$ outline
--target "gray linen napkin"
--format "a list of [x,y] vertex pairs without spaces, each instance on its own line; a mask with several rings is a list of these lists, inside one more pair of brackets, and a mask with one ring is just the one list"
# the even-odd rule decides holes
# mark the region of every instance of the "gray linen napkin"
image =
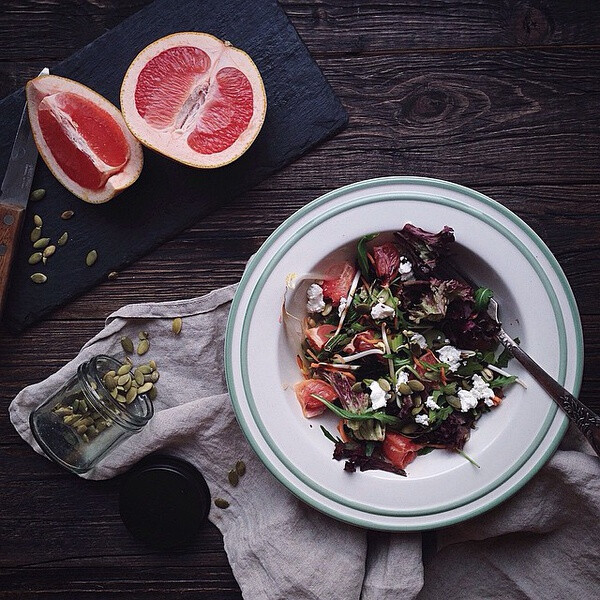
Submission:
[[[122,356],[120,337],[128,334],[133,340],[141,329],[150,332],[151,348],[146,357],[156,360],[161,374],[155,416],[140,433],[127,440],[84,477],[103,480],[122,472],[150,452],[161,450],[188,460],[204,474],[213,497],[221,496],[231,502],[228,509],[211,508],[209,519],[220,529],[232,569],[246,600],[371,600],[455,598],[552,599],[599,597],[600,578],[597,560],[600,555],[600,470],[598,460],[576,432],[569,432],[555,456],[525,488],[499,507],[465,523],[439,531],[437,553],[423,565],[420,534],[375,534],[334,520],[310,508],[292,495],[272,476],[253,453],[236,422],[226,388],[223,367],[224,333],[234,285],[199,298],[183,301],[129,305],[110,315],[103,330],[85,345],[76,358],[46,380],[21,391],[10,406],[10,419],[21,436],[39,452],[28,425],[29,413],[67,380],[82,362],[100,353]],[[229,486],[226,473],[239,458],[247,463],[247,473],[236,488]],[[183,330],[178,337],[171,332],[171,319],[183,317]]]

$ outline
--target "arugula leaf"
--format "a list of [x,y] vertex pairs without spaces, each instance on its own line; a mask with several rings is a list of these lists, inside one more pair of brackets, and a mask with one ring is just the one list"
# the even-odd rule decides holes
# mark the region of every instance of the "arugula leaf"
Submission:
[[490,300],[493,296],[493,291],[489,288],[485,287],[481,287],[476,289],[473,295],[475,303],[475,311],[480,312],[486,310],[488,306]]
[[369,262],[367,258],[367,253],[366,244],[370,241],[376,238],[379,234],[375,233],[363,236],[358,243],[357,250],[359,268],[360,268],[362,274],[367,277],[369,270]]
[[508,385],[513,383],[518,378],[515,376],[498,376],[488,383],[489,387],[493,388],[504,387]]
[[423,456],[430,453],[436,449],[436,448],[428,446],[417,451],[417,455],[422,456]]
[[322,424],[320,427],[325,437],[335,444],[341,442],[341,439],[337,438],[335,438]]
[[502,353],[495,360],[490,363],[501,368],[504,368],[508,366],[508,364],[512,357],[512,355],[508,349],[504,349]]
[[317,394],[311,394],[312,397],[317,399],[330,409],[333,413],[342,418],[350,420],[367,420],[374,419],[379,421],[382,423],[394,426],[398,426],[402,423],[399,418],[382,412],[366,411],[362,413],[355,413],[338,407],[324,399],[323,397]]

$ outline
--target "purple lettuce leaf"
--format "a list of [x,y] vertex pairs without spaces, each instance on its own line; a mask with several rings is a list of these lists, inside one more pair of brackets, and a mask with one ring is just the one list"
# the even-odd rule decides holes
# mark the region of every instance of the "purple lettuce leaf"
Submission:
[[429,285],[429,289],[425,290],[420,299],[416,304],[409,308],[408,313],[410,319],[416,323],[420,323],[423,319],[430,321],[439,321],[445,318],[449,306],[456,301],[471,308],[473,303],[473,297],[471,287],[456,280],[442,280],[431,278]]
[[406,472],[386,460],[376,452],[369,456],[366,453],[366,445],[353,442],[336,442],[333,457],[336,460],[340,460],[347,459],[344,468],[347,472],[355,472],[357,467],[362,471],[373,470],[380,470],[395,473],[401,475],[406,476]]
[[446,255],[449,247],[455,239],[453,230],[446,225],[439,233],[432,233],[424,230],[409,223],[407,223],[402,230],[395,233],[402,250],[412,263],[414,272],[426,276],[432,273],[435,269],[438,263],[440,256]]

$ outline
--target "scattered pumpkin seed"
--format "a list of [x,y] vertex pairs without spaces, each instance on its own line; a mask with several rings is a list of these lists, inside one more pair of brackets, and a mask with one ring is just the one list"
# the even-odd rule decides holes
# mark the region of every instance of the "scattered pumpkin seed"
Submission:
[[222,498],[215,498],[214,501],[215,506],[219,508],[224,509],[228,508],[231,504],[226,500]]
[[118,278],[119,273],[117,271],[113,271],[109,273],[107,277],[110,280],[114,280]]
[[44,249],[42,254],[43,258],[47,258],[51,256],[55,253],[56,249],[56,245],[49,245]]
[[141,365],[136,369],[139,370],[143,375],[150,374],[151,374],[153,370],[149,365]]
[[356,381],[351,387],[351,389],[352,391],[357,393],[362,392],[363,386],[363,385],[361,381]]
[[419,426],[415,423],[409,423],[401,428],[401,432],[407,434],[411,434],[416,432]]
[[45,283],[47,280],[47,276],[41,273],[35,273],[31,275],[31,279],[34,283],[39,284]]
[[415,379],[407,381],[407,384],[410,388],[412,391],[417,392],[423,391],[425,389],[423,384],[419,381]]
[[448,404],[450,404],[453,408],[460,409],[461,407],[461,403],[459,398],[455,396],[451,395],[450,395],[446,397]]
[[181,331],[182,327],[182,319],[179,317],[177,317],[173,319],[172,324],[172,332],[177,335],[179,335]]
[[49,245],[50,239],[49,237],[43,237],[45,238],[40,238],[36,241],[34,242],[33,247],[36,249],[42,249]]
[[156,370],[157,366],[155,361],[154,360],[150,360],[148,363],[148,365],[152,370]]
[[149,349],[149,341],[146,339],[142,339],[138,345],[137,350],[137,354],[141,356],[142,355],[146,353]]
[[58,245],[60,246],[64,246],[68,240],[68,232],[64,232],[59,238],[57,242]]
[[238,485],[239,480],[239,476],[237,472],[234,467],[234,469],[231,469],[228,473],[228,480],[230,484],[234,487]]
[[421,412],[423,408],[422,406],[416,406],[411,410],[411,414],[414,416]]
[[402,395],[410,395],[412,394],[412,390],[408,384],[406,383],[399,383],[397,386],[397,391]]
[[138,339],[141,341],[149,338],[149,333],[146,331],[140,331],[138,334]]
[[43,220],[42,219],[39,215],[35,214],[33,218],[34,225],[41,228],[43,224]]
[[65,210],[61,215],[61,219],[66,220],[70,219],[74,215],[74,211],[70,210]]
[[124,375],[130,372],[132,368],[132,364],[127,363],[125,364],[124,364],[117,370],[116,374],[120,376]]
[[41,227],[33,227],[35,228],[31,231],[30,238],[31,242],[35,243],[36,242],[40,239],[41,235]]
[[377,380],[379,385],[385,392],[389,392],[391,389],[390,383],[384,378],[381,378]]
[[241,477],[246,473],[246,465],[244,461],[240,460],[236,462],[236,464],[235,469],[238,475]]
[[141,386],[137,389],[138,394],[144,394],[150,391],[153,387],[153,383],[151,382],[147,382],[143,385]]
[[135,382],[141,387],[144,383],[144,373],[139,369],[141,368],[137,368],[134,372]]
[[327,303],[321,313],[324,316],[326,316],[330,314],[332,310],[332,305],[329,303]]
[[153,384],[154,383],[158,382],[160,375],[158,371],[153,371],[150,375],[150,380]]
[[38,263],[42,260],[43,254],[40,252],[35,252],[29,257],[28,262],[29,264],[33,265]]
[[484,368],[482,371],[482,375],[483,379],[487,381],[491,381],[492,380],[494,376],[492,371],[488,368]]
[[128,337],[126,336],[121,338],[121,344],[123,348],[123,349],[126,353],[130,354],[134,352],[134,348],[133,341]]
[[85,262],[88,267],[89,267],[93,265],[96,261],[98,256],[96,250],[92,250],[87,254]]
[[30,200],[35,201],[39,201],[43,199],[46,193],[46,190],[42,188],[34,190],[33,190],[30,195]]

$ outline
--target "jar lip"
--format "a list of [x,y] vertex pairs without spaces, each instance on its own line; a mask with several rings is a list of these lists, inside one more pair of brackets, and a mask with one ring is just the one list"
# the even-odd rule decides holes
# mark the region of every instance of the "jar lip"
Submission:
[[[97,410],[106,410],[114,421],[127,428],[139,430],[150,420],[154,413],[154,406],[151,400],[144,394],[137,396],[145,412],[141,415],[133,414],[129,409],[129,405],[117,403],[112,397],[104,385],[98,369],[98,361],[104,360],[113,366],[116,371],[123,363],[112,356],[101,354],[93,357],[88,361],[79,366],[78,372],[81,376],[82,390]],[[96,385],[96,390],[91,384],[92,379]],[[102,389],[105,393],[101,394]]]

